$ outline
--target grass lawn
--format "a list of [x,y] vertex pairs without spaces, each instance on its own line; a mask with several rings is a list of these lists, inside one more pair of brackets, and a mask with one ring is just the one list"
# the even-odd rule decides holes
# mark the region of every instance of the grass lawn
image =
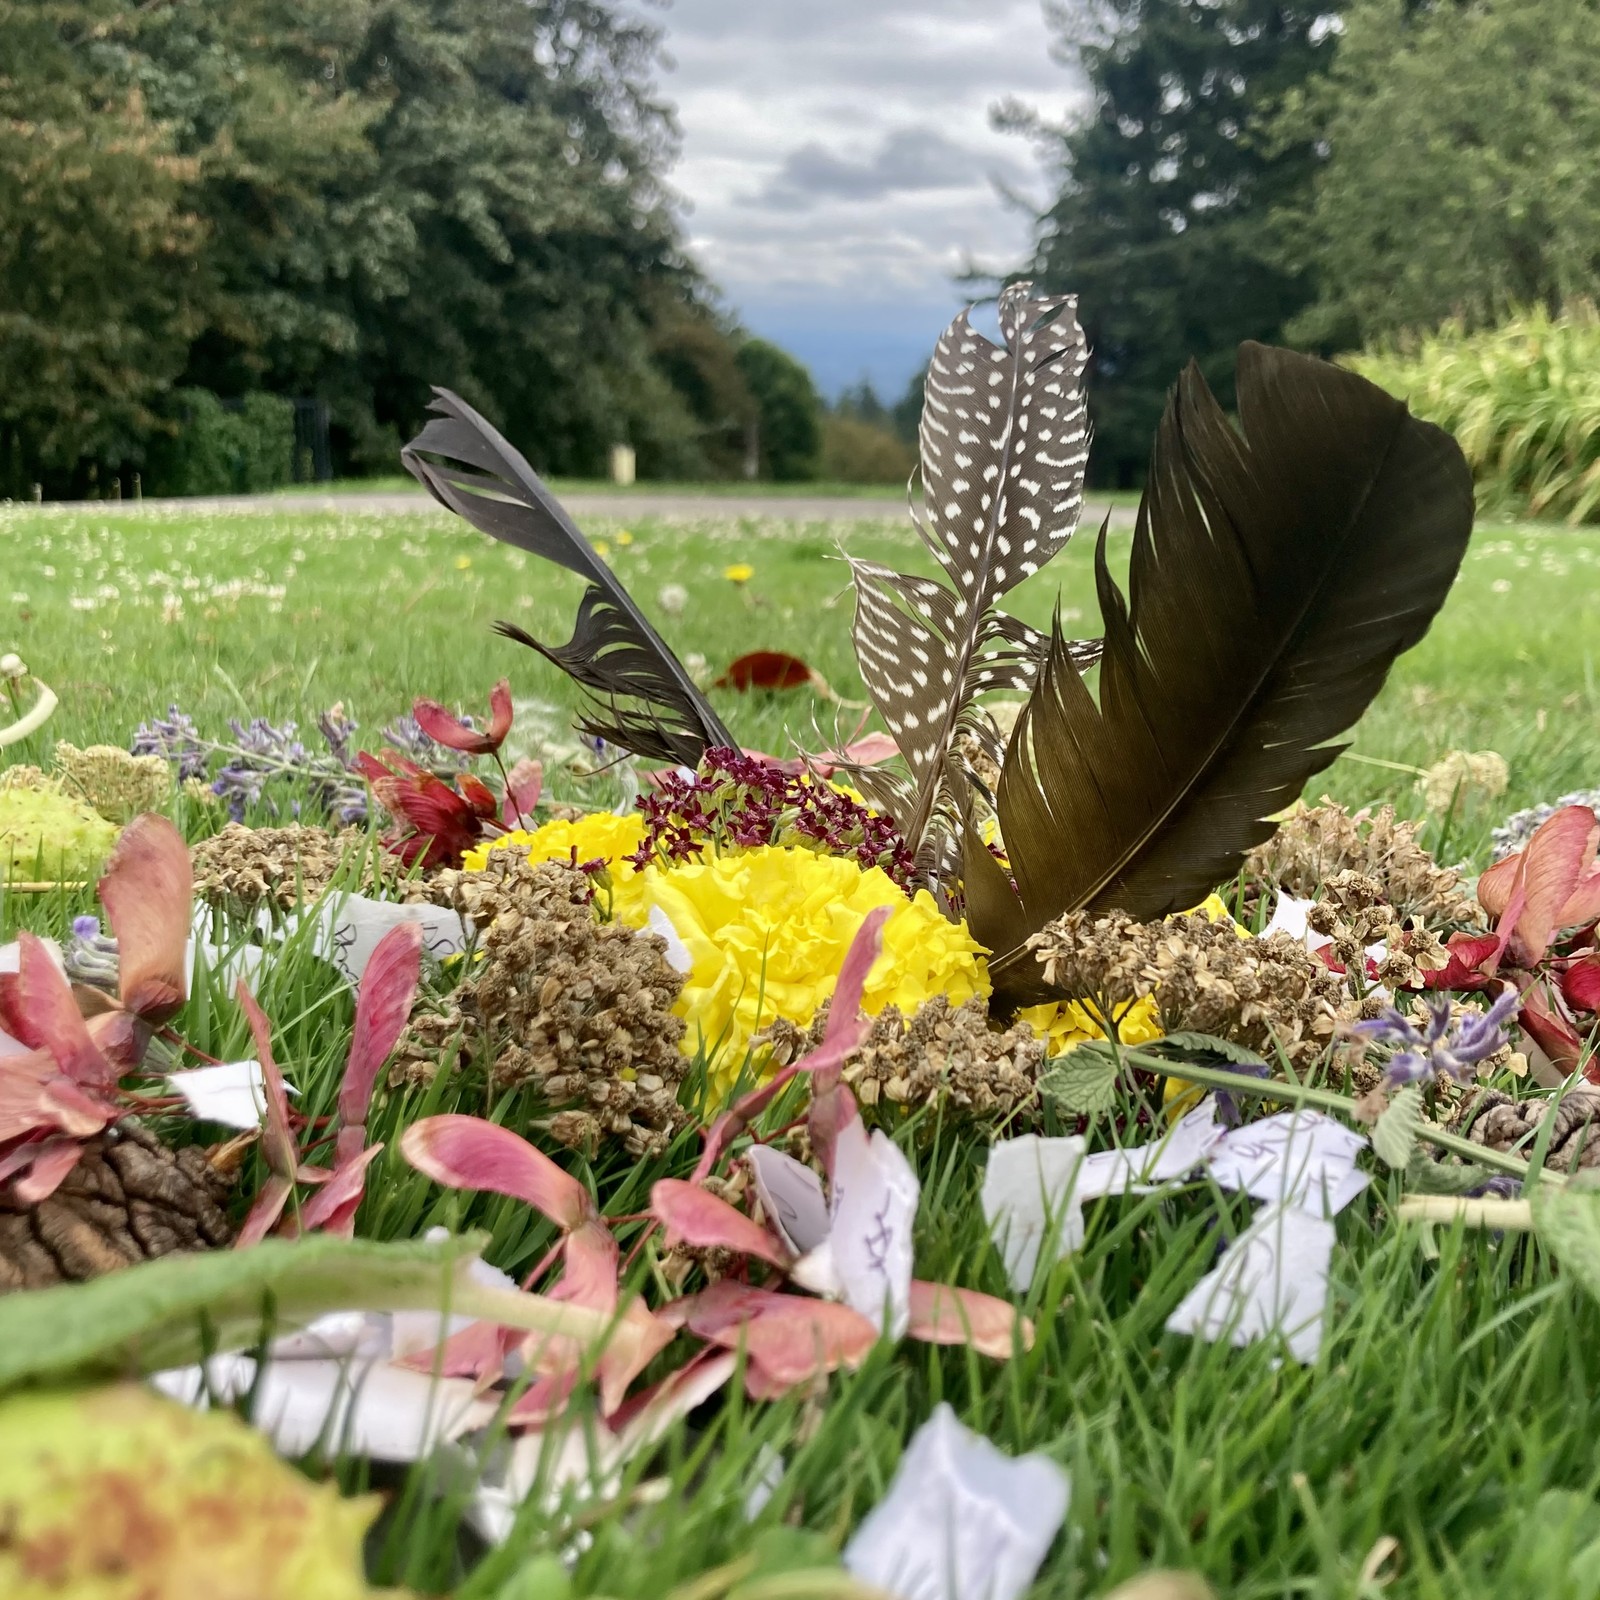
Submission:
[[[1037,1277],[1023,1307],[1038,1326],[1033,1350],[999,1365],[967,1351],[881,1344],[859,1373],[832,1379],[824,1404],[802,1395],[761,1407],[730,1399],[677,1438],[649,1474],[672,1480],[664,1500],[628,1493],[604,1507],[528,1504],[508,1546],[474,1566],[456,1537],[452,1503],[391,1518],[374,1552],[378,1580],[489,1600],[529,1556],[568,1543],[576,1520],[595,1540],[575,1568],[578,1594],[658,1596],[750,1548],[744,1501],[772,1451],[785,1468],[755,1530],[792,1520],[839,1540],[881,1495],[907,1435],[941,1398],[1007,1451],[1046,1450],[1072,1473],[1072,1509],[1035,1592],[1059,1600],[1099,1595],[1149,1567],[1191,1568],[1232,1598],[1600,1596],[1600,1381],[1600,1311],[1527,1240],[1441,1230],[1432,1249],[1390,1214],[1401,1185],[1379,1168],[1371,1193],[1340,1214],[1323,1355],[1304,1369],[1263,1343],[1239,1349],[1166,1334],[1163,1322],[1249,1213],[1248,1204],[1209,1185],[1090,1205],[1085,1247]],[[46,736],[5,756],[42,760],[54,738],[125,743],[137,723],[177,701],[210,734],[246,713],[302,721],[340,700],[371,736],[420,693],[481,712],[494,678],[511,675],[525,737],[558,745],[571,696],[556,671],[488,630],[502,616],[553,640],[567,637],[579,582],[481,538],[450,518],[298,513],[288,504],[262,512],[15,507],[0,513],[0,653],[15,649],[62,698]],[[1517,526],[1480,529],[1447,607],[1424,644],[1403,659],[1345,755],[1311,787],[1351,802],[1388,798],[1413,815],[1420,807],[1411,773],[1453,748],[1498,750],[1510,763],[1510,793],[1430,838],[1446,858],[1482,860],[1488,829],[1504,811],[1600,781],[1594,642],[1600,635],[1600,532]],[[850,604],[838,550],[909,563],[912,530],[732,517],[689,527],[638,521],[590,530],[671,643],[714,674],[740,651],[767,647],[803,654],[845,702],[861,699],[848,639]],[[924,1126],[904,1132],[922,1183],[917,1275],[1005,1296],[1005,1275],[976,1205],[983,1141]],[[360,1232],[395,1239],[436,1221],[488,1227],[492,1260],[516,1273],[544,1252],[550,1234],[512,1201],[439,1196],[399,1161],[393,1136],[427,1106],[416,1091],[388,1098],[372,1131],[389,1144],[370,1173]],[[268,973],[262,997],[307,1113],[331,1110],[349,1026],[349,1002],[301,952]],[[851,731],[859,713],[803,693],[762,697],[713,694],[742,741],[773,751]],[[1086,536],[1016,600],[1022,616],[1044,623],[1059,589],[1066,625],[1093,633],[1092,541]],[[638,1167],[602,1153],[594,1177],[606,1210],[637,1212],[656,1176],[688,1174],[698,1141],[689,1133],[666,1158]],[[202,991],[179,1026],[201,1048],[229,1060],[247,1049],[242,1021],[219,992]],[[58,926],[75,904],[0,903],[0,938],[18,921]],[[555,769],[557,791],[600,802],[610,787]],[[731,562],[756,569],[743,587],[722,576]],[[685,590],[680,612],[660,604],[667,585]],[[685,1591],[713,1600],[734,1580]]]
[[[904,484],[859,484],[825,481],[780,482],[731,480],[695,481],[638,481],[625,487],[604,479],[555,478],[547,480],[556,494],[680,495],[686,497],[818,497],[848,499],[892,499],[904,496]],[[275,492],[284,495],[296,495],[425,492],[414,477],[403,474],[372,478],[338,479],[325,483],[296,484]]]

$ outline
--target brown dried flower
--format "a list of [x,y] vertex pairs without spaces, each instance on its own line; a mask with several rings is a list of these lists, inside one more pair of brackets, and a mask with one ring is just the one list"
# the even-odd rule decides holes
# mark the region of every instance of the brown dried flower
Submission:
[[208,902],[247,914],[266,902],[284,911],[320,897],[353,853],[365,850],[360,886],[364,891],[387,886],[396,874],[403,876],[404,869],[372,846],[368,835],[356,827],[335,831],[311,825],[296,825],[280,828],[254,828],[231,822],[217,834],[194,845],[191,854],[197,893]]
[[1342,1024],[1360,1013],[1343,980],[1295,940],[1279,933],[1265,939],[1241,938],[1234,924],[1193,914],[1142,924],[1116,911],[1100,917],[1074,911],[1051,923],[1032,942],[1047,977],[1064,995],[1091,1000],[1114,1015],[1145,995],[1154,995],[1165,1031],[1197,1031],[1233,1040],[1269,1057],[1279,1048],[1300,1068],[1310,1064],[1336,1037]]
[[[943,996],[927,1000],[907,1019],[895,1006],[887,1006],[874,1020],[863,1045],[846,1060],[843,1075],[862,1107],[913,1107],[940,1103],[945,1113],[966,1120],[994,1121],[1029,1112],[1035,1101],[1037,1082],[1045,1061],[1045,1044],[1025,1023],[1004,1030],[990,1023],[986,1003],[975,998],[955,1007]],[[764,1036],[773,1043],[775,1062],[781,1066],[820,1044],[828,1015],[825,1005],[806,1030],[789,1021],[776,1021]]]
[[449,1066],[482,1065],[496,1089],[534,1084],[557,1115],[548,1126],[552,1135],[568,1145],[591,1148],[602,1138],[616,1138],[635,1157],[660,1151],[684,1118],[677,1098],[685,1063],[678,1047],[684,1024],[671,1013],[683,980],[666,962],[661,939],[615,923],[599,924],[589,903],[585,875],[562,863],[530,864],[520,852],[494,852],[484,872],[442,872],[431,879],[430,895],[473,921],[480,939],[470,970],[442,1012],[415,1017],[402,1041],[392,1078],[426,1082],[440,1067],[440,1051],[457,1051]]
[[1392,805],[1352,812],[1326,798],[1319,806],[1299,809],[1282,824],[1274,836],[1251,852],[1245,863],[1246,876],[1269,888],[1280,888],[1298,897],[1319,897],[1330,880],[1347,871],[1359,874],[1377,884],[1379,900],[1394,908],[1400,919],[1422,919],[1435,928],[1475,923],[1481,918],[1475,902],[1461,890],[1459,873],[1436,863],[1416,839],[1420,823],[1396,820]]

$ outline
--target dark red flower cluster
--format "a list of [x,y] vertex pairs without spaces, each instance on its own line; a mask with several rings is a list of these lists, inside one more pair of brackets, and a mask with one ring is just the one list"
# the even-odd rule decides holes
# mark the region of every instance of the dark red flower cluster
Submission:
[[643,844],[629,860],[641,867],[660,860],[691,860],[705,848],[752,847],[808,840],[837,855],[853,854],[861,868],[880,867],[899,885],[909,890],[914,879],[914,859],[891,820],[871,810],[818,777],[792,773],[731,748],[709,748],[697,773],[667,772],[655,776],[656,791],[641,796],[638,803],[646,824]]

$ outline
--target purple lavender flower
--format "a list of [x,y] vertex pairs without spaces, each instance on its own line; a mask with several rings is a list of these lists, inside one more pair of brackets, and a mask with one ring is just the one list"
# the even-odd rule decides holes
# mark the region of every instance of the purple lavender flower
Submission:
[[98,918],[92,915],[82,915],[73,918],[71,926],[72,936],[79,940],[92,940],[100,935],[100,923]]
[[1379,1017],[1356,1025],[1351,1033],[1377,1042],[1400,1047],[1389,1063],[1383,1082],[1390,1087],[1432,1078],[1449,1077],[1463,1083],[1471,1082],[1478,1064],[1506,1044],[1506,1027],[1519,1009],[1521,994],[1509,986],[1486,1012],[1466,1011],[1452,1021],[1451,1003],[1447,997],[1426,999],[1430,1019],[1423,1029],[1392,1007]]
[[192,718],[183,713],[176,704],[171,704],[166,719],[156,719],[149,723],[141,723],[130,746],[133,755],[157,755],[175,765],[179,782],[204,777],[208,759],[208,751]]
[[[421,727],[413,715],[406,713],[394,720],[382,730],[383,738],[395,749],[438,777],[448,779],[466,769],[468,758],[462,753],[452,750],[432,739]],[[474,725],[469,715],[459,719],[469,728]]]

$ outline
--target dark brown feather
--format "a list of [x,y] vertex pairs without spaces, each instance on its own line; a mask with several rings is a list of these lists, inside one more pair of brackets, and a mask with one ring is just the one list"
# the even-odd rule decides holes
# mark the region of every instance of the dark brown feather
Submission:
[[973,932],[999,953],[992,967],[998,993],[1015,1003],[1040,995],[1036,968],[1016,936],[1070,909],[1118,908],[1147,920],[1196,904],[1273,830],[1268,816],[1286,806],[1343,748],[1330,742],[1361,717],[1397,656],[1420,640],[1453,584],[1472,529],[1471,475],[1454,440],[1360,377],[1299,354],[1246,343],[1238,362],[1239,431],[1231,425],[1193,366],[1183,375],[1161,423],[1135,533],[1126,599],[1108,572],[1104,527],[1095,558],[1105,636],[1098,702],[1074,668],[1058,627],[1048,663],[1012,737],[998,792],[1000,825],[1020,895],[1021,923],[980,902]]
[[404,464],[440,502],[489,535],[588,578],[571,639],[562,646],[547,646],[512,624],[499,623],[499,631],[546,656],[589,692],[590,704],[579,724],[586,732],[646,758],[695,766],[708,746],[730,746],[734,740],[684,668],[525,459],[481,415],[450,391],[435,390],[435,416],[401,453]]

